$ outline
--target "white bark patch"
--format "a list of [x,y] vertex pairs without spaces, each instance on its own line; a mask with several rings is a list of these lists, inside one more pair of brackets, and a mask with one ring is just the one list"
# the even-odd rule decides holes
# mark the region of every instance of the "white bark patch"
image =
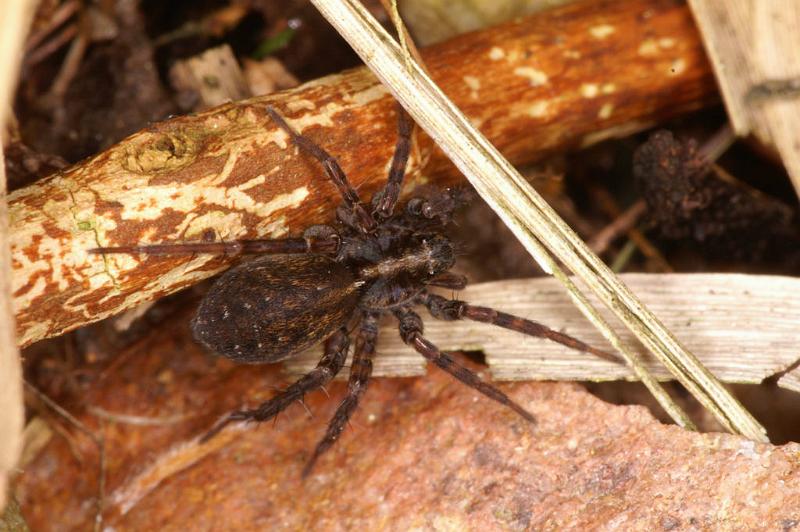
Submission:
[[[29,308],[32,301],[42,295],[43,295],[48,284],[45,276],[39,276],[34,283],[32,288],[22,296],[14,297],[14,307],[15,313],[25,309]],[[32,271],[49,271],[49,265],[44,261],[38,261],[35,263],[30,265]]]
[[547,84],[549,79],[548,75],[545,73],[532,67],[518,67],[514,70],[514,74],[521,77],[527,78],[532,86],[539,86]]
[[[255,214],[266,220],[257,226],[258,232],[262,237],[273,238],[283,235],[287,232],[285,217],[275,218],[272,213],[283,209],[299,207],[309,194],[308,188],[304,186],[285,194],[277,195],[267,202],[255,202],[249,196],[234,189],[227,189],[220,187],[184,187],[190,196],[205,198],[205,203],[213,202]],[[200,216],[188,216],[184,223],[180,224],[167,240],[175,242],[196,240],[206,230],[213,229],[219,238],[235,238],[244,231],[242,213],[225,213],[221,211],[214,211]],[[198,256],[188,263],[181,264],[148,284],[141,294],[130,294],[121,308],[127,308],[126,305],[145,301],[157,293],[177,284],[200,280],[208,276],[208,272],[201,269],[213,256]],[[102,278],[97,274],[101,271],[107,271],[105,278],[106,286],[113,279],[120,279],[126,272],[134,270],[139,266],[139,259],[135,256],[124,254],[114,254],[103,257],[99,255],[87,257],[93,269],[92,275],[93,283],[97,285]],[[127,244],[164,243],[163,241],[151,242],[147,235],[142,235],[140,241]]]
[[615,27],[611,25],[605,24],[594,26],[589,29],[589,33],[596,39],[605,39],[616,31]]
[[686,61],[682,57],[674,60],[670,66],[669,71],[669,76],[678,76],[682,74],[686,71],[687,67]]
[[42,320],[44,321],[39,321],[28,326],[17,339],[18,345],[26,345],[30,342],[47,337],[51,333],[53,321],[51,320]]
[[347,101],[353,103],[355,107],[361,107],[385,97],[390,94],[389,93],[385,86],[381,84],[371,85],[369,88],[354,93],[347,98]]
[[490,49],[489,54],[489,58],[493,61],[497,61],[502,60],[505,56],[505,51],[501,48],[495,46]]
[[215,240],[228,240],[234,238],[240,233],[243,226],[243,217],[241,213],[234,212],[212,211],[199,215],[190,214],[180,223],[176,227],[174,231],[167,236],[168,241],[183,242],[199,241],[207,230],[214,230]]
[[[327,128],[331,128],[335,127],[335,122],[332,117],[339,112],[350,108],[350,106],[344,106],[337,104],[329,104],[320,109],[318,108],[314,113],[310,113],[297,117],[285,120],[293,129],[302,134],[308,127],[319,126]],[[281,129],[282,137],[286,142],[276,142],[284,151],[288,146],[289,137]]]
[[582,97],[587,98],[593,98],[597,96],[599,92],[599,86],[595,83],[583,83],[580,88],[580,93]]
[[605,120],[611,117],[613,113],[614,107],[613,103],[605,103],[601,108],[598,114],[598,118]]
[[271,238],[279,238],[286,234],[289,230],[285,216],[282,216],[261,222],[256,225],[256,229],[259,234],[263,234],[270,235]]
[[480,80],[473,76],[464,76],[463,79],[465,83],[470,89],[474,91],[478,91],[481,86]]
[[663,37],[665,38],[661,38],[658,40],[659,46],[663,49],[669,49],[674,47],[676,43],[675,39],[668,37]]
[[645,57],[651,57],[656,55],[660,52],[660,48],[657,41],[654,39],[645,39],[640,45],[638,49],[638,55]]
[[121,219],[141,220],[158,219],[166,209],[186,213],[187,216],[197,209],[197,205],[215,205],[237,211],[242,211],[266,218],[279,209],[297,207],[308,195],[308,189],[304,186],[287,193],[278,195],[266,202],[258,202],[246,191],[254,186],[253,181],[257,184],[263,183],[263,175],[235,187],[214,186],[220,182],[218,174],[205,179],[201,179],[193,183],[153,185],[133,190],[126,194],[114,198],[124,206],[120,214]]
[[470,97],[473,99],[479,99],[479,91],[481,84],[479,79],[475,77],[471,76],[464,76],[463,80],[470,89]]
[[650,38],[643,40],[638,49],[638,54],[643,57],[654,57],[659,55],[663,52],[674,48],[677,43],[675,39],[670,37],[663,37],[658,39]]
[[632,121],[626,123],[590,133],[584,136],[579,147],[587,147],[608,139],[628,136],[653,126],[652,122]]
[[316,110],[316,105],[313,101],[306,99],[298,99],[289,101],[286,106],[289,110],[294,112],[303,110],[312,111]]
[[546,116],[548,112],[549,108],[549,102],[546,100],[540,100],[528,107],[527,114],[532,117],[537,118],[541,118]]

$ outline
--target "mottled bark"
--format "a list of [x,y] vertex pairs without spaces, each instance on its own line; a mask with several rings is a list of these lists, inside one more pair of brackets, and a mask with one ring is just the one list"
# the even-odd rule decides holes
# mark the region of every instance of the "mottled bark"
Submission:
[[[14,276],[14,294],[21,345],[78,327],[188,286],[225,268],[225,259],[205,256],[174,258],[118,255],[103,257],[86,253],[91,247],[140,243],[197,240],[211,228],[220,239],[293,236],[310,224],[331,220],[339,198],[317,164],[299,155],[264,113],[267,102],[279,109],[298,130],[316,140],[337,158],[359,192],[367,199],[386,177],[396,135],[392,98],[367,70],[356,69],[310,82],[290,91],[222,106],[193,116],[180,117],[148,127],[102,153],[12,195],[10,203]],[[513,163],[532,162],[553,151],[569,149],[632,132],[717,100],[714,82],[689,11],[681,2],[666,0],[583,2],[454,39],[422,53],[434,79]],[[413,152],[409,187],[428,181],[446,185],[460,179],[451,164],[420,134]]]

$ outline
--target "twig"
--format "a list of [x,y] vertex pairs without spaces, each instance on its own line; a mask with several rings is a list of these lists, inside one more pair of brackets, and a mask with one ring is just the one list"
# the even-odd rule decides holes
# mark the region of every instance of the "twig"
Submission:
[[[104,260],[85,251],[103,245],[125,245],[198,239],[211,227],[222,238],[266,238],[301,234],[309,225],[330,222],[337,202],[331,186],[296,152],[289,149],[264,112],[267,103],[281,110],[299,127],[333,153],[365,198],[383,184],[396,137],[395,102],[367,69],[356,69],[310,82],[295,89],[215,108],[209,111],[153,124],[105,151],[10,195],[15,302],[21,345],[70,330],[158,298],[217,273],[229,263],[206,256],[192,260],[119,256]],[[716,88],[686,5],[648,0],[595,4],[579,3],[470,34],[426,50],[423,55],[436,79],[514,164],[530,164],[553,152],[632,132],[716,101]],[[422,131],[416,137],[406,191],[423,182],[446,187],[464,179]],[[670,57],[678,56],[687,66],[681,77],[666,75],[672,59],[639,55],[640,43],[655,36],[671,38]],[[584,30],[600,22],[626,28],[599,41]],[[586,98],[580,87],[601,78],[608,83],[610,93]],[[590,62],[575,60],[568,70],[563,68],[565,48],[594,59]],[[535,69],[549,72],[549,86],[534,85]],[[601,107],[614,105],[612,116],[598,116]],[[651,14],[645,21],[637,19],[644,10]],[[513,50],[533,50],[530,56]]]
[[728,149],[736,140],[736,135],[728,121],[723,126],[708,139],[703,144],[698,150],[697,156],[705,163],[709,165],[715,163]]
[[159,417],[142,416],[112,412],[96,406],[88,406],[87,411],[97,417],[114,423],[138,426],[159,426],[170,425],[183,422],[192,416],[182,414],[178,415]]
[[57,111],[61,106],[61,102],[70,84],[77,74],[90,41],[89,35],[85,28],[79,28],[78,34],[72,42],[70,47],[58,73],[55,77],[53,82],[45,98]]
[[615,273],[621,273],[632,257],[637,247],[636,243],[630,238],[612,261],[609,267]]
[[627,233],[636,225],[641,217],[647,210],[647,204],[642,200],[638,200],[611,223],[605,227],[590,240],[589,245],[593,252],[599,255],[603,254],[610,244],[622,234]]
[[68,25],[52,38],[30,52],[26,58],[25,64],[28,68],[40,62],[48,57],[53,53],[72,40],[78,34],[78,26],[75,22]]
[[27,54],[32,53],[46,37],[65,22],[76,13],[80,10],[81,4],[78,0],[68,0],[62,4],[55,10],[50,18],[44,26],[31,32],[26,41],[25,46],[25,50]]
[[[644,255],[655,263],[658,267],[660,271],[667,273],[673,272],[674,270],[658,248],[645,236],[644,231],[632,226],[627,232],[628,237]],[[621,211],[612,195],[604,188],[596,187],[592,189],[593,196],[601,210],[605,212],[609,217],[617,217],[621,215]],[[612,271],[617,271],[612,267]]]

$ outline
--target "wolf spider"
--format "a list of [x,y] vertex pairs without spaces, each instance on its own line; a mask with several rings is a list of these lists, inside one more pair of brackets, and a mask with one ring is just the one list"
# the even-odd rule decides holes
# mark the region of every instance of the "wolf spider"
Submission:
[[487,323],[557,342],[610,360],[616,357],[536,322],[458,300],[450,300],[428,291],[428,286],[460,290],[467,285],[466,277],[449,272],[455,261],[454,246],[443,231],[459,201],[456,193],[447,190],[430,199],[412,198],[401,213],[394,214],[410,152],[411,118],[398,106],[398,138],[386,186],[373,196],[370,207],[363,203],[335,159],[313,141],[295,132],[271,106],[265,110],[300,150],[318,160],[344,200],[336,212],[340,226],[321,225],[308,228],[302,238],[150,245],[94,249],[98,253],[146,253],[163,255],[197,253],[256,254],[261,256],[230,269],[214,284],[201,303],[191,326],[196,339],[209,349],[238,363],[276,363],[324,340],[324,354],[315,369],[257,408],[235,411],[225,416],[203,437],[208,440],[231,422],[246,420],[262,422],[271,419],[308,392],[324,386],[343,368],[350,342],[347,325],[358,327],[347,392],[303,472],[306,477],[321,454],[330,448],[339,437],[365,391],[370,378],[380,316],[389,314],[398,320],[401,339],[434,364],[468,386],[512,409],[530,423],[535,418],[507,395],[452,359],[423,336],[423,322],[412,307],[422,304],[434,318],[445,320],[467,319]]

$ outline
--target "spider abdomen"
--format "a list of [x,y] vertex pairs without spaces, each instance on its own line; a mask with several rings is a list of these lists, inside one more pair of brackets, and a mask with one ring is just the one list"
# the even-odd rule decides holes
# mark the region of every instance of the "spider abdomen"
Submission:
[[212,351],[240,363],[267,363],[280,361],[323,340],[347,322],[356,306],[360,293],[352,273],[343,265],[323,255],[281,255],[260,257],[231,269],[216,282],[201,303],[191,325],[195,338]]

